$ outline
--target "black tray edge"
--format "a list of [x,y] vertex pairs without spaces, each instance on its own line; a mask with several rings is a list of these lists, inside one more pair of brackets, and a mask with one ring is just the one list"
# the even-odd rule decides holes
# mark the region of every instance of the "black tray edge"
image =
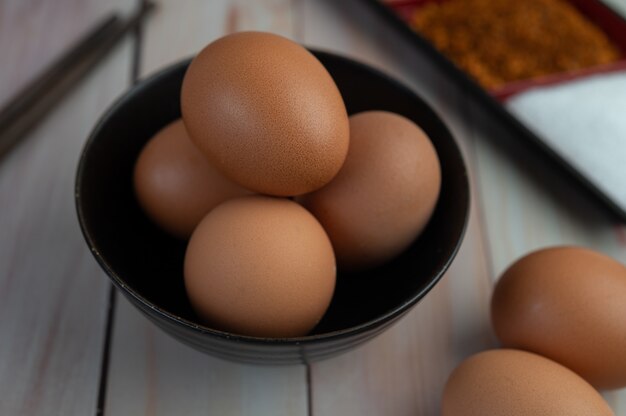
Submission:
[[[412,29],[388,6],[384,4],[379,0],[360,0],[380,15],[397,31],[406,39],[425,53],[461,88],[467,91],[483,105],[486,110],[491,112],[516,134],[533,145],[535,149],[541,152],[558,165],[560,171],[570,180],[579,183],[587,193],[592,196],[622,220],[626,220],[626,207],[622,207],[591,182],[586,176],[573,166],[536,134],[530,130],[527,126],[504,107],[497,99],[492,96],[452,62],[442,54],[427,40]],[[623,17],[607,4],[603,2],[601,3],[617,16],[623,19]]]

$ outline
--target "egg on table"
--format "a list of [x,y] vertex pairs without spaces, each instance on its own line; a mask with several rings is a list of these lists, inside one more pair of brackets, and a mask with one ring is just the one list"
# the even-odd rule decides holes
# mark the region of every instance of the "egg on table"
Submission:
[[533,252],[519,259],[506,270],[497,283],[492,298],[491,311],[493,327],[503,346],[533,351],[560,363],[579,374],[597,388],[617,388],[626,386],[626,267],[608,256],[582,247],[565,246],[548,248]]
[[540,355],[524,351],[511,349],[501,349],[481,352],[463,361],[451,374],[444,389],[442,401],[442,416],[612,416],[613,412],[599,393],[586,381],[569,369]]

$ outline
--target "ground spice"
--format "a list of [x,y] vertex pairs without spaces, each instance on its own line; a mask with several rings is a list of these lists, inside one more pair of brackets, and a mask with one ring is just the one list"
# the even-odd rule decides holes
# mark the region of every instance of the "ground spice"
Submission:
[[416,11],[412,23],[414,28],[428,39],[457,65],[475,78],[480,84],[489,89],[493,89],[510,82],[609,63],[618,60],[620,55],[618,50],[601,30],[595,26],[571,5],[563,0],[450,0],[442,2],[430,2]]

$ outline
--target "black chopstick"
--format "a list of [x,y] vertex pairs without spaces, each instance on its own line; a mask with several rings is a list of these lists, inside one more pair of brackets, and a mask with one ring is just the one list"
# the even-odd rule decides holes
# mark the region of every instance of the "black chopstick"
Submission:
[[71,89],[101,61],[126,34],[137,27],[143,19],[154,7],[154,3],[144,3],[140,9],[132,16],[122,21],[117,14],[110,15],[104,19],[72,48],[51,65],[46,71],[22,90],[18,92],[0,112],[0,159],[29,132]]

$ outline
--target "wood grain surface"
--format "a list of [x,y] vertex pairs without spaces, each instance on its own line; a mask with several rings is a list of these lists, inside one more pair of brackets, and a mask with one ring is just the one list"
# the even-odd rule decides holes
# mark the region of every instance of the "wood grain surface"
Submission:
[[[0,415],[98,415],[98,395],[101,390],[105,415],[439,415],[441,393],[447,376],[460,361],[476,352],[498,346],[489,323],[489,296],[500,274],[514,259],[537,248],[557,244],[577,244],[596,248],[626,263],[626,227],[566,179],[552,165],[516,137],[476,103],[468,93],[450,82],[429,60],[400,37],[360,1],[304,0],[157,0],[158,8],[146,26],[136,51],[130,39],[119,48],[0,165],[0,357]],[[120,295],[114,303],[111,338],[105,340],[109,284],[87,250],[77,225],[73,201],[74,172],[83,141],[99,115],[130,83],[134,52],[138,52],[140,78],[194,53],[213,39],[239,30],[264,30],[281,34],[306,45],[346,55],[369,64],[402,81],[428,101],[447,124],[460,145],[469,169],[472,194],[470,217],[465,240],[451,268],[432,292],[398,323],[372,341],[344,355],[311,365],[273,368],[236,364],[206,356],[172,339],[143,317]],[[137,5],[135,0],[118,0],[105,6],[103,2],[67,0],[24,2],[0,0],[0,56],[4,56],[0,78],[0,102],[6,99],[111,8],[127,11]],[[626,389],[603,393],[617,416],[626,416]],[[109,344],[110,359],[101,374],[103,346]],[[626,14],[626,0],[608,0]]]
[[[19,146],[0,165],[0,322],[0,415],[94,415],[99,384],[108,283],[86,247],[77,223],[73,201],[75,168],[82,145],[93,125],[112,100],[129,85],[130,43],[123,44],[92,74]],[[0,29],[0,53],[3,57],[0,98],[5,99],[20,85],[46,66],[56,52],[79,36],[91,24],[105,16],[113,6],[126,9],[130,2],[120,1],[104,6],[95,1],[81,3],[59,0],[56,7],[50,2],[29,5],[25,2],[3,2]]]

